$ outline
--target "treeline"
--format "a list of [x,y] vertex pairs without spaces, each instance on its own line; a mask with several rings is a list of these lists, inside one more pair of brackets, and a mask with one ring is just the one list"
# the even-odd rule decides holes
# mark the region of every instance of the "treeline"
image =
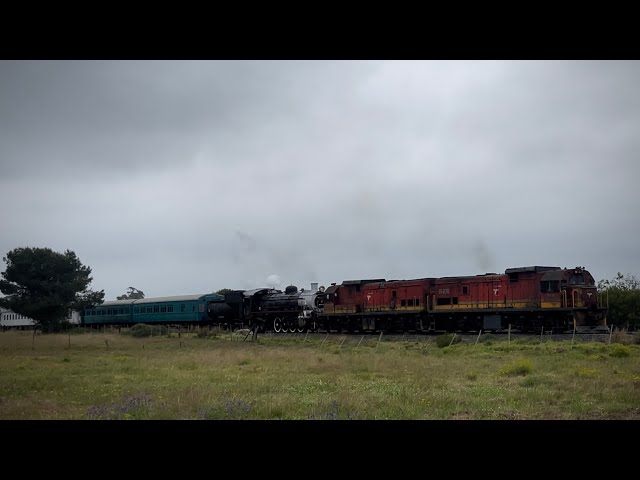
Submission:
[[608,298],[609,310],[607,316],[607,324],[636,329],[640,328],[640,281],[634,276],[629,274],[625,275],[619,272],[613,280],[602,280],[598,282],[598,289],[606,291],[605,298]]

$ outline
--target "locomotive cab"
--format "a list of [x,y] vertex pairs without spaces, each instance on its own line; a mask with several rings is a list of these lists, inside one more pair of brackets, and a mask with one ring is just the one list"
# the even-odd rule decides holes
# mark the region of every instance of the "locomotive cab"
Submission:
[[606,327],[606,306],[602,304],[602,299],[599,297],[594,278],[587,270],[582,267],[577,267],[573,269],[566,269],[562,270],[563,277],[561,280],[561,307],[572,309],[574,318],[574,325],[577,327]]

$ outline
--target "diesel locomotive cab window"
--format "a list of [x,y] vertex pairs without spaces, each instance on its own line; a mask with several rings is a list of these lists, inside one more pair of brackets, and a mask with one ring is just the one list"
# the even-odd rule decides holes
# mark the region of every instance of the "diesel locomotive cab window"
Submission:
[[544,293],[556,293],[560,291],[559,287],[559,283],[561,283],[557,280],[553,280],[555,281],[541,281],[541,292]]
[[570,278],[570,284],[573,285],[581,285],[585,283],[583,274],[572,274]]

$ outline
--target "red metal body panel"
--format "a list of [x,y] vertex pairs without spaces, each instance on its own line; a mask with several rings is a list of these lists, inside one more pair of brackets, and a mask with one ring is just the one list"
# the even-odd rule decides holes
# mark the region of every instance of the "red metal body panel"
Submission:
[[364,303],[364,311],[369,312],[394,311],[405,311],[422,310],[426,309],[426,300],[430,290],[431,279],[419,279],[417,280],[407,280],[387,282],[372,283],[368,284],[363,287]]

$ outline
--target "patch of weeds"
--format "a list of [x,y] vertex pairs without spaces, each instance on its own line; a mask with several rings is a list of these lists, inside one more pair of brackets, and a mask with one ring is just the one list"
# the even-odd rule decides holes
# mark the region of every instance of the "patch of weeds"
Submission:
[[606,361],[607,359],[607,358],[603,353],[599,353],[594,355],[590,355],[587,357],[591,360]]
[[520,387],[521,386],[527,388],[536,386],[541,384],[542,383],[540,377],[534,376],[528,376],[524,378],[519,382]]
[[456,335],[456,336],[448,334],[439,335],[436,339],[436,344],[438,348],[442,348],[447,347],[450,345],[456,344],[461,342],[461,337]]
[[213,406],[205,407],[201,407],[196,414],[196,419],[246,419],[254,409],[253,403],[237,397],[233,397],[231,398],[227,398]]
[[532,372],[532,366],[530,361],[525,359],[521,359],[513,363],[514,364],[506,365],[501,371],[501,375],[512,376],[525,376]]
[[494,334],[489,334],[482,334],[477,342],[482,343],[487,345],[491,345],[499,338]]
[[598,370],[589,368],[583,367],[576,369],[575,375],[578,377],[583,378],[587,378],[591,379],[592,378],[596,378]]
[[248,365],[252,362],[248,359],[241,359],[238,363],[238,365],[242,366],[243,365]]
[[630,351],[629,347],[621,344],[615,344],[611,347],[611,351],[609,352],[609,356],[616,358],[630,357]]
[[70,362],[71,360],[69,358],[65,357],[64,359],[63,357],[63,362]]
[[356,418],[356,414],[353,412],[346,411],[348,412],[341,411],[338,402],[334,400],[329,405],[326,411],[320,413],[316,413],[312,414],[307,417],[310,420],[330,420],[347,419],[351,420]]
[[139,409],[147,409],[152,406],[153,402],[152,398],[147,393],[126,397],[122,403],[118,403],[92,406],[87,409],[87,416],[92,419],[108,419],[117,418],[120,416],[124,416],[124,418],[131,418],[134,416],[130,413]]
[[473,381],[477,380],[478,376],[476,373],[470,373],[466,375],[466,378],[471,381]]

